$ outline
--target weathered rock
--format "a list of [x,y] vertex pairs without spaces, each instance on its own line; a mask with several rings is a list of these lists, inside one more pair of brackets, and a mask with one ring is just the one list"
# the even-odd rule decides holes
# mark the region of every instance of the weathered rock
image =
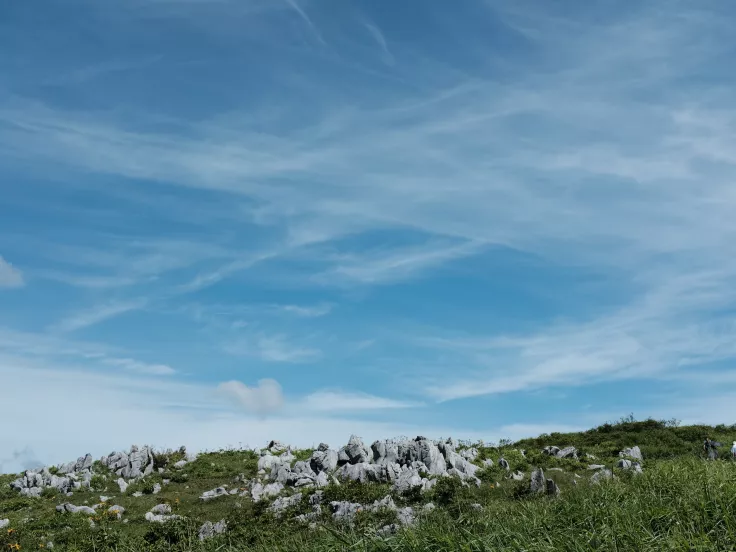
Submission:
[[282,452],[288,450],[288,447],[281,443],[281,442],[274,440],[272,440],[266,447],[269,451],[273,453],[277,453]]
[[128,484],[122,477],[117,480],[117,483],[119,487],[121,493],[125,493],[129,485]]
[[412,507],[405,507],[399,509],[396,513],[399,523],[404,526],[410,526],[414,524],[415,518],[414,511]]
[[0,519],[0,529],[3,529],[9,526],[9,519]]
[[553,446],[546,446],[542,451],[542,453],[547,455],[550,456],[556,456],[559,451],[560,451],[559,447]]
[[518,470],[513,473],[509,475],[511,479],[516,481],[520,481],[524,479],[524,473]]
[[279,515],[285,510],[289,508],[297,505],[301,503],[302,499],[302,495],[297,493],[291,496],[285,497],[279,497],[269,506],[269,510]]
[[393,486],[394,491],[401,493],[407,492],[413,488],[423,486],[422,478],[416,470],[411,469],[409,470],[402,471],[398,478],[394,481]]
[[471,448],[461,451],[460,454],[463,458],[471,462],[475,460],[478,456],[479,455],[479,451],[475,447],[471,447]]
[[641,461],[643,458],[640,448],[637,446],[635,446],[630,448],[626,448],[620,452],[619,451],[619,456],[623,458],[629,458],[635,460]]
[[609,469],[603,469],[596,472],[591,478],[591,483],[596,484],[600,483],[600,481],[605,480],[609,480],[613,478],[613,472]]
[[173,466],[176,469],[180,469],[184,468],[187,464],[188,463],[187,460],[183,459],[174,463]]
[[576,448],[572,446],[569,446],[558,451],[556,455],[559,458],[569,458],[578,459],[578,452]]
[[168,504],[162,503],[152,507],[150,511],[155,514],[171,514],[172,510],[170,505]]
[[398,443],[391,440],[376,440],[371,446],[374,463],[381,464],[394,464],[399,463],[399,450]]
[[199,532],[199,540],[202,541],[212,537],[216,535],[225,533],[227,529],[227,524],[224,519],[214,524],[208,520],[200,527]]
[[117,475],[125,479],[137,479],[148,475],[153,472],[154,464],[153,452],[151,447],[145,446],[139,449],[135,444],[128,452],[114,452],[106,457],[101,458],[101,463],[110,469]]
[[537,468],[531,472],[531,477],[530,488],[532,493],[537,494],[545,492],[546,488],[546,479],[542,468]]
[[146,521],[154,523],[164,523],[178,519],[180,519],[180,516],[172,514],[173,515],[155,514],[152,512],[147,512],[144,517]]
[[218,498],[223,496],[227,496],[229,494],[226,488],[222,487],[217,488],[212,490],[206,491],[198,498],[203,501],[207,501]]
[[499,458],[498,464],[501,468],[507,470],[505,471],[509,471],[510,470],[510,466],[507,460],[503,458]]
[[326,450],[318,450],[313,453],[310,462],[310,467],[312,471],[318,474],[322,472],[332,472],[337,468],[338,462],[338,452],[328,449]]
[[157,494],[161,491],[162,487],[160,483],[155,483],[153,487],[153,494]]
[[329,504],[334,520],[342,522],[350,522],[354,519],[355,514],[363,509],[362,505],[358,503],[353,503],[345,501],[334,501]]
[[277,483],[271,483],[265,486],[259,482],[253,485],[251,489],[251,496],[253,501],[257,502],[266,497],[272,496],[276,496],[282,492],[284,488],[283,484]]
[[632,465],[631,461],[625,458],[623,458],[618,461],[617,466],[618,467],[625,470],[631,469]]
[[555,497],[559,496],[561,492],[555,481],[551,479],[546,479],[546,495]]
[[605,465],[599,464],[590,464],[587,469],[590,470],[597,470],[604,469],[605,467]]
[[338,455],[338,464],[342,464],[346,462],[353,464],[362,463],[366,463],[370,461],[372,455],[365,446],[361,438],[355,435],[351,435],[350,439],[347,445],[341,449]]
[[91,515],[95,515],[96,511],[92,508],[87,506],[76,506],[69,503],[66,503],[56,506],[56,511],[62,513],[66,513]]

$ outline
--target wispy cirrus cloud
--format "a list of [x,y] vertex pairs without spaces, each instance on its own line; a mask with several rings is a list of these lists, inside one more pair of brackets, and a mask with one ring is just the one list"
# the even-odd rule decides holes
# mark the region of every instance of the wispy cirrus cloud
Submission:
[[102,322],[132,311],[139,310],[145,307],[147,303],[146,299],[141,298],[134,300],[113,302],[99,305],[90,309],[81,311],[73,314],[68,317],[63,319],[53,326],[53,330],[64,333],[73,332]]
[[362,393],[323,390],[308,394],[298,406],[309,411],[321,411],[346,412],[414,408],[422,406],[420,402],[403,401]]
[[317,361],[322,355],[322,351],[316,348],[302,346],[292,343],[285,335],[257,333],[253,335],[247,335],[236,338],[224,344],[223,349],[226,353],[237,356],[255,357],[267,362],[286,363],[305,363]]

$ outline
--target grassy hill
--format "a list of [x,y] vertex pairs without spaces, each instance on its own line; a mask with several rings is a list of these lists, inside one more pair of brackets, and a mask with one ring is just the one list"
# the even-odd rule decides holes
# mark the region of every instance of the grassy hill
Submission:
[[[271,499],[255,503],[241,492],[257,474],[258,454],[252,451],[226,450],[202,454],[179,470],[173,467],[179,453],[156,455],[156,471],[121,493],[112,474],[105,475],[106,468],[96,464],[91,490],[78,490],[69,498],[47,489],[41,498],[22,497],[9,485],[18,475],[0,475],[0,520],[9,519],[9,525],[0,530],[0,550],[40,550],[53,545],[54,550],[84,551],[285,550],[293,551],[382,550],[432,551],[447,550],[480,551],[693,551],[736,550],[736,463],[728,459],[728,449],[736,437],[736,426],[678,426],[677,422],[635,421],[631,418],[579,433],[547,435],[491,446],[478,442],[476,464],[492,458],[493,464],[478,471],[481,486],[463,486],[458,479],[442,477],[430,491],[398,494],[385,484],[346,482],[324,488],[322,502],[342,500],[368,505],[389,495],[398,507],[410,506],[418,513],[430,501],[437,508],[417,516],[416,525],[399,529],[395,534],[381,535],[376,530],[397,521],[397,510],[360,511],[350,524],[337,522],[325,508],[312,526],[293,518],[313,511],[308,499],[315,489],[294,491],[298,496],[278,518],[270,509]],[[121,520],[106,513],[106,506],[93,516],[56,512],[56,506],[65,502],[90,506],[100,503],[100,495],[108,496],[107,504],[125,507]],[[533,495],[529,490],[529,473],[538,466],[562,489],[560,498]],[[616,468],[620,450],[638,444],[644,456],[641,475]],[[168,504],[179,519],[165,523],[147,522],[143,516],[158,504]],[[719,461],[705,461],[700,447],[706,434],[723,444]],[[200,542],[199,531],[204,522],[227,520],[228,531]],[[547,445],[578,447],[579,459],[551,457],[540,452]],[[591,485],[589,463],[607,465],[616,478]],[[226,484],[239,493],[205,502],[199,499],[201,493]],[[524,480],[513,481],[496,460],[506,458],[512,470],[525,472]],[[297,459],[308,459],[313,451],[298,451]],[[161,492],[153,494],[155,484],[161,485]]]

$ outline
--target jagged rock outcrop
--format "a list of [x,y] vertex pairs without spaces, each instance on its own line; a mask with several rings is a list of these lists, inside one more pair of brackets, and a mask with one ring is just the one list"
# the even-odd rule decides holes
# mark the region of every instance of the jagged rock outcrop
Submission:
[[67,464],[55,469],[53,474],[51,468],[45,467],[40,470],[26,470],[23,476],[11,482],[10,486],[24,496],[33,497],[40,497],[45,488],[52,488],[63,494],[67,494],[83,487],[89,488],[92,476],[91,467],[91,456],[87,455],[74,463]]
[[148,475],[153,472],[154,464],[153,451],[151,447],[145,446],[139,449],[137,446],[133,445],[129,452],[113,452],[107,456],[100,459],[101,463],[120,477],[126,480],[137,479]]
[[292,464],[293,458],[288,449],[277,443],[277,448],[286,451],[279,456],[273,455],[274,441],[263,451],[258,463],[259,474],[268,476],[271,482],[294,487],[323,487],[336,478],[364,483],[392,483],[398,492],[405,492],[417,486],[428,490],[434,483],[430,476],[454,475],[469,483],[479,485],[476,473],[479,468],[465,457],[477,458],[477,449],[467,449],[464,456],[456,452],[452,440],[436,442],[420,437],[410,440],[380,440],[367,447],[359,436],[352,435],[347,445],[334,452],[323,442],[308,461],[299,461]]

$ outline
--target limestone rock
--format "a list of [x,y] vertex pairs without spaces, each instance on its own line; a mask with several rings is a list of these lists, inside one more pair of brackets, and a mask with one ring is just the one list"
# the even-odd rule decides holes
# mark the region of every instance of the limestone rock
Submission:
[[596,472],[591,478],[591,483],[596,484],[600,483],[600,481],[605,480],[609,480],[613,478],[613,474],[611,470],[606,468],[607,469],[602,469]]
[[619,456],[623,458],[629,458],[635,460],[642,461],[643,457],[640,448],[637,446],[635,446],[630,448],[626,448],[620,452],[619,451]]
[[544,472],[541,468],[537,468],[531,472],[531,476],[530,489],[532,493],[537,494],[544,492],[546,489],[546,481],[545,477]]
[[212,537],[216,535],[225,533],[227,529],[227,524],[224,519],[214,524],[208,520],[200,527],[199,532],[199,540],[202,541]]
[[180,516],[174,515],[155,514],[152,512],[147,512],[144,517],[146,521],[154,523],[165,523],[173,520],[180,519]]
[[226,488],[222,487],[217,488],[212,490],[206,491],[198,498],[203,501],[207,501],[224,496],[226,496],[229,494]]
[[152,507],[150,511],[155,514],[171,514],[172,510],[171,511],[171,506],[168,504],[162,503]]

